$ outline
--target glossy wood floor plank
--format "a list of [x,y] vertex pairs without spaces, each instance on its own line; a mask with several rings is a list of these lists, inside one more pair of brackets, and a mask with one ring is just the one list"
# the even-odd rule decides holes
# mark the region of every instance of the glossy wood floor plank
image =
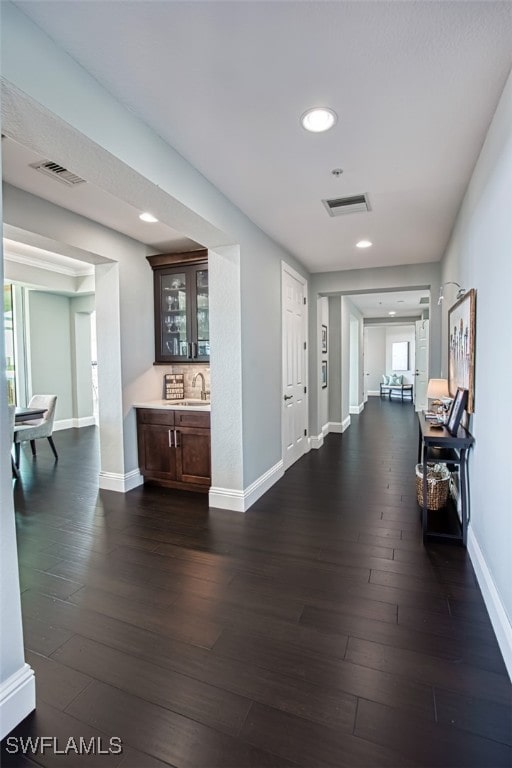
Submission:
[[122,738],[123,754],[115,756],[8,755],[3,744],[2,764],[23,768],[109,765],[127,768],[278,768],[422,766],[492,768],[510,762],[511,728],[510,683],[465,549],[447,544],[422,544],[414,477],[418,425],[412,406],[372,398],[344,435],[328,435],[323,448],[306,455],[245,514],[209,509],[207,496],[144,486],[124,495],[97,489],[98,451],[95,428],[59,432],[59,464],[41,451],[35,459],[23,451],[20,481],[14,484],[27,660],[36,672],[38,708],[14,734]]

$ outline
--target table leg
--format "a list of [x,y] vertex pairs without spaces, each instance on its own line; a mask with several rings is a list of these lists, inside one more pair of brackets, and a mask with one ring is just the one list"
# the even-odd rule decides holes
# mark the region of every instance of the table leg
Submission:
[[467,497],[467,473],[466,469],[467,453],[466,449],[460,449],[460,489],[461,497],[462,537],[464,546],[467,546],[467,530],[468,520]]

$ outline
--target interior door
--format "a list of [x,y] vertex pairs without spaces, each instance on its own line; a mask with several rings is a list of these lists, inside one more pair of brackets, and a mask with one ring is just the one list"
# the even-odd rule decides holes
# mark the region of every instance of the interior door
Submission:
[[415,322],[416,329],[415,330],[415,376],[414,387],[415,411],[427,409],[428,364],[429,360],[428,349],[429,351],[429,319]]
[[282,383],[282,423],[283,461],[285,470],[301,457],[308,448],[307,427],[307,377],[306,350],[307,306],[305,302],[307,289],[307,284],[304,278],[289,267],[283,263],[282,268],[282,356],[283,360]]

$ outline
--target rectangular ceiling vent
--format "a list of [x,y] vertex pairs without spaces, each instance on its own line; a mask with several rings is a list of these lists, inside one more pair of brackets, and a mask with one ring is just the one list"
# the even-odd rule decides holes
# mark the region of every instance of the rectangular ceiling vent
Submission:
[[60,181],[69,186],[75,186],[86,182],[87,181],[55,162],[45,160],[30,164],[29,167],[33,168],[43,174]]
[[341,198],[322,200],[322,202],[330,216],[346,215],[347,214],[361,212],[367,212],[371,210],[367,193],[364,194]]

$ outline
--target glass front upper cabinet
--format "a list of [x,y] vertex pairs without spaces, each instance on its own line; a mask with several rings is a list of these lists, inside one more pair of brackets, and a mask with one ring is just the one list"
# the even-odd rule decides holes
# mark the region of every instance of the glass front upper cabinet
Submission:
[[195,292],[197,339],[196,359],[201,361],[205,360],[209,360],[210,352],[209,325],[209,312],[208,269],[198,269],[196,272]]
[[154,271],[155,333],[155,363],[208,362],[210,353],[208,275],[207,263],[177,264],[170,266],[161,263],[165,256],[148,257]]

